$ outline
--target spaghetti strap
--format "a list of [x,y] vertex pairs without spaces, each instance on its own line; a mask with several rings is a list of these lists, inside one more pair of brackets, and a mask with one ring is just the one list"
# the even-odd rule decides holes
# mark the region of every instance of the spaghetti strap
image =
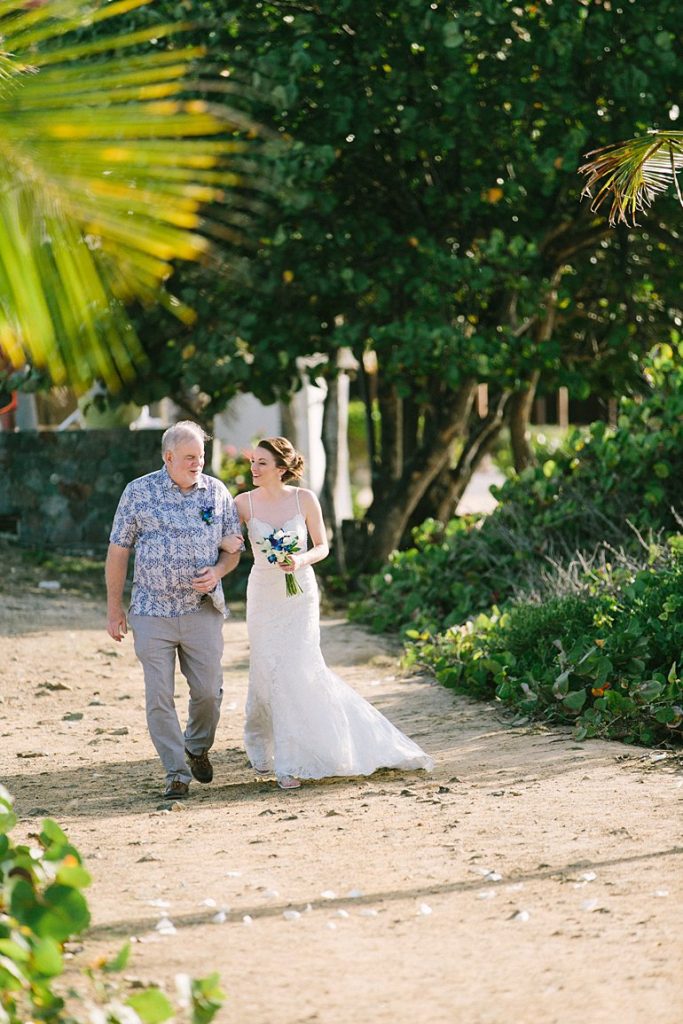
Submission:
[[252,492],[249,491],[247,492],[249,504],[250,520],[253,516],[253,515]]
[[302,511],[301,511],[299,495],[299,489],[297,486],[296,491],[296,496],[297,508],[299,515],[303,515]]

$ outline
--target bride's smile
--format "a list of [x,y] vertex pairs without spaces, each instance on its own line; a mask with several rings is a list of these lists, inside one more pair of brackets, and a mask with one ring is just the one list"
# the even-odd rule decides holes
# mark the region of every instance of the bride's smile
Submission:
[[276,461],[272,453],[261,447],[257,447],[252,454],[250,462],[252,477],[255,486],[265,490],[279,491],[283,489],[282,469],[277,466]]

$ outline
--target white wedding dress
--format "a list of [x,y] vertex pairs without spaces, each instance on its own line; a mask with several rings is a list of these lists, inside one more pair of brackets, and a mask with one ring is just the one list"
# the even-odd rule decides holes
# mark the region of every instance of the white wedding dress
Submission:
[[[268,560],[262,549],[276,526],[260,520],[253,512],[249,493],[250,513],[248,533],[255,560],[247,586],[247,622],[250,645],[250,669],[244,738],[247,755],[253,767],[260,772],[303,779],[370,775],[380,768],[409,769],[429,769],[434,765],[431,758],[326,666],[320,647],[319,598],[315,573],[310,565],[295,573],[303,593],[287,596],[285,574]],[[299,550],[307,550],[307,531],[297,492],[297,513],[280,526],[289,535],[298,537]]]

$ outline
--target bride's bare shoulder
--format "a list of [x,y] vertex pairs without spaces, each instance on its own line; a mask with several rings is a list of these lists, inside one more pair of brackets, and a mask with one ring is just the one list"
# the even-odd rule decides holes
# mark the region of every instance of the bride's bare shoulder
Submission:
[[320,507],[319,501],[314,491],[299,486],[297,489],[301,505],[308,510],[316,509]]
[[241,518],[244,520],[249,517],[249,492],[240,492],[235,496],[234,500]]

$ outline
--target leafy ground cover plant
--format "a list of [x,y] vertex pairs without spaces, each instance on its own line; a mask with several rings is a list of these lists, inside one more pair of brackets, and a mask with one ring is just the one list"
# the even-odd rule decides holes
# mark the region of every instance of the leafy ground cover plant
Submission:
[[[224,1000],[216,974],[200,979],[179,978],[176,1006],[162,990],[152,985],[129,994],[112,978],[127,965],[130,949],[127,943],[116,956],[82,972],[83,985],[61,993],[56,985],[64,971],[64,944],[87,929],[91,916],[83,891],[91,882],[80,855],[56,822],[45,819],[33,845],[15,844],[9,835],[17,821],[10,794],[0,785],[0,1024],[23,1024],[40,1021],[49,1024],[151,1024],[158,1024],[171,1019],[199,1024],[210,1024]],[[80,1006],[85,1016],[74,1016],[73,1006]]]
[[619,567],[586,574],[583,593],[570,594],[541,603],[511,602],[434,636],[409,630],[410,646],[407,660],[428,666],[442,683],[478,697],[495,698],[515,708],[525,717],[574,725],[577,740],[597,735],[646,745],[683,741],[683,536],[677,536],[666,551],[659,553],[658,564],[641,569]]

